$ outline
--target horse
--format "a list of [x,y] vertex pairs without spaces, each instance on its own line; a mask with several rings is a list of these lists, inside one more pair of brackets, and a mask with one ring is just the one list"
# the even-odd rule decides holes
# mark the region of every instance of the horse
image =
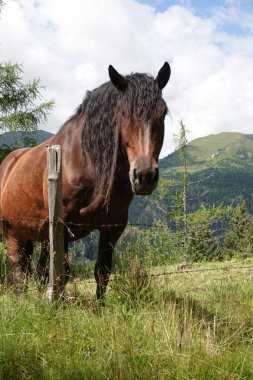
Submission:
[[111,64],[108,69],[110,80],[91,91],[87,91],[83,101],[76,110],[55,135],[36,147],[18,149],[10,153],[0,165],[0,207],[1,229],[6,238],[8,255],[10,262],[10,274],[11,280],[18,294],[24,291],[27,277],[31,270],[30,263],[33,248],[33,241],[41,242],[43,247],[37,266],[37,275],[41,278],[48,260],[48,252],[47,243],[49,238],[47,170],[46,163],[46,145],[60,145],[62,150],[62,171],[63,219],[65,226],[69,226],[72,233],[66,227],[64,233],[65,261],[65,271],[68,272],[67,246],[70,241],[81,239],[95,229],[99,229],[99,245],[94,274],[97,286],[96,295],[99,300],[104,296],[111,271],[113,249],[127,225],[129,207],[134,195],[150,195],[157,185],[159,176],[158,161],[164,138],[164,122],[168,109],[162,95],[162,90],[169,80],[171,71],[169,63],[165,62],[155,78],[148,74],[138,73],[122,76]]

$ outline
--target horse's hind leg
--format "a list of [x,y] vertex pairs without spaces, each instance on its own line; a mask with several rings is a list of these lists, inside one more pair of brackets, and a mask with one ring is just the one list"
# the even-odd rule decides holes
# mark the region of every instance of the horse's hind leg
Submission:
[[40,289],[41,288],[48,282],[49,274],[49,241],[45,241],[41,243],[41,251],[39,259],[37,265],[36,271],[39,282]]
[[[44,285],[48,284],[49,276],[49,241],[44,241],[41,245],[41,253],[38,262],[36,270],[38,279],[39,279],[40,288],[42,289]],[[65,242],[64,247],[64,283],[66,284],[69,278],[70,274],[70,266],[68,252],[68,246],[67,242]]]
[[7,248],[10,260],[10,280],[14,287],[17,294],[21,294],[25,290],[27,283],[27,278],[31,271],[31,255],[32,253],[31,244],[27,242],[22,242],[16,238],[14,234],[8,232],[6,237],[7,243]]

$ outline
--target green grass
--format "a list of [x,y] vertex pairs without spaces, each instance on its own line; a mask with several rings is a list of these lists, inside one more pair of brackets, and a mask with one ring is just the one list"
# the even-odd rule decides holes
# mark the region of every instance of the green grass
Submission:
[[[114,276],[108,289],[105,308],[98,305],[94,299],[95,287],[91,280],[77,281],[68,285],[65,301],[57,305],[51,305],[36,291],[33,282],[24,296],[18,298],[4,288],[0,292],[0,379],[126,379],[253,379],[253,314],[253,282],[250,278],[251,269],[232,269],[230,263],[209,263],[187,267],[173,266],[153,269],[152,273],[172,272],[179,270],[185,272],[166,276],[149,277],[143,268],[138,268],[123,276]],[[247,264],[231,264],[243,266]],[[215,272],[209,268],[216,268]]]

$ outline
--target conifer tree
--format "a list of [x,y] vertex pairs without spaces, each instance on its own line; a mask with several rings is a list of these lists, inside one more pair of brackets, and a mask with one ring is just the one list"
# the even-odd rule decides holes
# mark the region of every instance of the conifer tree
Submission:
[[42,87],[41,87],[38,78],[29,83],[24,83],[22,77],[22,68],[19,64],[5,63],[0,63],[0,133],[8,131],[13,132],[20,130],[29,132],[30,131],[36,131],[40,123],[46,120],[46,116],[53,106],[53,102],[49,101],[40,103],[38,101],[41,97],[40,91]]
[[[22,65],[15,63],[6,63],[0,62],[0,134],[7,131],[11,132],[22,131],[29,132],[38,130],[39,124],[45,121],[48,114],[54,104],[52,100],[44,102],[41,102],[41,91],[43,88],[40,84],[39,79],[35,79],[28,83],[23,82],[23,77]],[[4,3],[2,0],[0,0],[0,16]]]

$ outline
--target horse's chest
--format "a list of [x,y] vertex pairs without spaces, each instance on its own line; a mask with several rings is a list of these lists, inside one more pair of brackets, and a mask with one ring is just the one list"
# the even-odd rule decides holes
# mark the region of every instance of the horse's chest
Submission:
[[63,188],[63,206],[67,214],[69,213],[78,212],[85,205],[87,205],[91,196],[91,191],[89,187],[82,184],[76,183],[78,184],[66,184]]

